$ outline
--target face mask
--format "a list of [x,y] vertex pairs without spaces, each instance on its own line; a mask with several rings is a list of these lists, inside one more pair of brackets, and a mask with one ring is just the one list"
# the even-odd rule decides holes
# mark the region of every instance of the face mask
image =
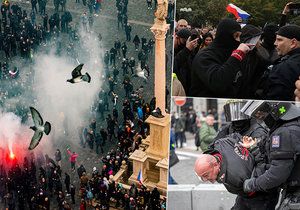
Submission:
[[250,120],[242,120],[238,121],[233,121],[232,123],[232,127],[236,133],[237,132],[240,133],[244,131],[248,130],[248,129],[250,126]]

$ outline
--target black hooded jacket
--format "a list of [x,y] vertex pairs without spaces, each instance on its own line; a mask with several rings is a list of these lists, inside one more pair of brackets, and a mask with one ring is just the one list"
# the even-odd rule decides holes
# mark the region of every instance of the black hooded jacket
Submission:
[[238,31],[241,31],[240,25],[235,21],[231,19],[223,19],[218,26],[217,29],[216,37],[211,45],[203,50],[200,50],[195,57],[193,61],[192,67],[191,88],[190,96],[203,97],[234,97],[235,95],[234,84],[239,77],[238,73],[240,69],[240,61],[236,58],[231,56],[231,52],[239,46],[239,42],[233,38],[233,34]]

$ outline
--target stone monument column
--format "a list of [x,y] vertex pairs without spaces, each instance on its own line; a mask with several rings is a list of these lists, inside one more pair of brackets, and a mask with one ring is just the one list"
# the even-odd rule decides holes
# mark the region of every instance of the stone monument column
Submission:
[[166,67],[165,63],[166,59],[166,54],[165,52],[166,46],[165,42],[167,30],[169,29],[169,24],[166,23],[166,19],[168,11],[168,0],[157,0],[157,10],[155,13],[156,18],[154,20],[154,24],[151,28],[152,33],[154,34],[155,40],[155,63],[154,86],[154,94],[156,98],[156,107],[160,108],[162,112],[162,114],[165,114],[165,98],[166,76]]

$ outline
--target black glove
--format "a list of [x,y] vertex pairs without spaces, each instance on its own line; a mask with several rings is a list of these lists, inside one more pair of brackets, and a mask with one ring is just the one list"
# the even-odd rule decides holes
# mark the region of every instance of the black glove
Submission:
[[252,179],[246,179],[243,184],[243,191],[247,193],[256,191],[254,189],[254,184],[255,178],[250,178]]

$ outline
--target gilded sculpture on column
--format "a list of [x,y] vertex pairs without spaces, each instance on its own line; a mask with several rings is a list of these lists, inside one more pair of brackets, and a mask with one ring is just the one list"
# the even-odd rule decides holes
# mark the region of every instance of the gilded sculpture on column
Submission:
[[157,9],[155,13],[156,19],[162,22],[165,21],[166,18],[168,13],[168,0],[158,0],[158,4]]

